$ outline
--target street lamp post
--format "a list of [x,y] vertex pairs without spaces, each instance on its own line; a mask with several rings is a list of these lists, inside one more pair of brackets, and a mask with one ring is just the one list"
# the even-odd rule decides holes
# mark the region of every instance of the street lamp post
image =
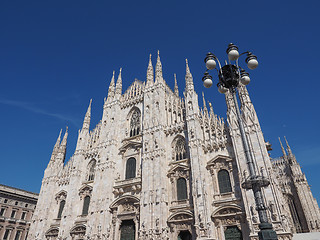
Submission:
[[259,226],[260,230],[258,234],[260,240],[273,240],[278,239],[276,233],[273,229],[271,222],[269,224],[266,210],[267,208],[264,201],[261,189],[269,185],[270,183],[268,179],[256,172],[251,151],[249,146],[247,137],[245,133],[244,126],[241,116],[236,94],[239,83],[245,85],[249,84],[250,80],[249,74],[239,66],[238,61],[240,56],[245,54],[248,56],[245,60],[249,69],[254,70],[258,65],[257,57],[250,52],[246,52],[239,54],[237,45],[230,43],[227,49],[227,52],[229,60],[229,64],[227,63],[222,67],[218,58],[214,54],[209,52],[206,56],[205,61],[207,69],[202,79],[205,87],[208,88],[212,86],[212,76],[208,74],[208,70],[212,70],[216,68],[216,60],[219,66],[218,73],[219,81],[217,85],[219,93],[226,93],[230,91],[235,106],[237,119],[239,124],[240,133],[242,141],[247,164],[249,171],[249,175],[242,184],[243,189],[252,189],[255,199],[256,209],[258,212],[260,222]]

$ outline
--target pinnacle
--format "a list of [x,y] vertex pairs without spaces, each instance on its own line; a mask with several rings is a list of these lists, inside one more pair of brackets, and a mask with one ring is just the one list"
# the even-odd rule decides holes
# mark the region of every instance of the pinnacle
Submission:
[[188,59],[186,59],[186,75],[191,75],[191,74],[188,63]]
[[178,86],[177,82],[176,73],[174,73],[174,79],[175,83],[174,90],[176,95],[179,95]]

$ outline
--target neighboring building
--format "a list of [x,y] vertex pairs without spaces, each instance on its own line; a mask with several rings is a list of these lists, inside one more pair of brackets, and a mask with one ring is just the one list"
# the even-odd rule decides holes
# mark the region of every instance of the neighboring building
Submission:
[[29,229],[34,210],[37,204],[38,194],[15,188],[3,185],[0,184],[0,240],[23,240],[27,239]]
[[[184,98],[180,98],[176,79],[173,91],[169,88],[162,76],[162,66],[158,55],[155,72],[155,78],[150,56],[145,83],[136,79],[123,95],[121,69],[116,84],[113,73],[107,97],[104,102],[102,119],[93,130],[89,131],[91,114],[91,101],[83,122],[83,126],[79,133],[76,149],[70,160],[64,165],[67,140],[67,130],[61,142],[61,132],[55,145],[48,165],[45,171],[38,203],[30,230],[30,239],[107,239],[111,240],[143,239],[180,240],[197,239],[257,239],[259,220],[252,191],[243,189],[240,185],[248,175],[248,171],[234,107],[230,94],[226,93],[227,109],[227,123],[220,117],[215,114],[210,102],[208,108],[203,96],[204,107],[200,108],[198,104],[198,96],[194,89],[193,79],[187,62],[186,70]],[[306,179],[287,144],[288,155],[283,148],[284,156],[277,160],[270,159],[267,148],[254,107],[245,86],[238,87],[245,128],[257,171],[271,180],[271,184],[263,190],[269,219],[277,233],[280,240],[291,239],[293,233],[319,231],[320,217],[318,204],[313,197]]]

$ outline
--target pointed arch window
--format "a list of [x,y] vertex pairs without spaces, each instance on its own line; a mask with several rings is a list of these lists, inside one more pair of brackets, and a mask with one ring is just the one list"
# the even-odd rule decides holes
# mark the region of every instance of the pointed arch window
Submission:
[[136,159],[132,157],[127,160],[126,167],[126,172],[125,179],[129,179],[137,177],[136,176]]
[[89,163],[88,175],[88,179],[86,180],[90,181],[93,181],[95,176],[95,172],[96,162],[97,161],[93,160]]
[[132,114],[130,121],[130,137],[132,137],[140,134],[140,115],[141,117],[140,111],[136,110],[134,110],[134,112]]
[[218,173],[218,179],[220,194],[223,193],[233,192],[232,191],[232,190],[230,178],[229,174],[227,170],[220,170]]
[[88,213],[90,202],[90,196],[86,196],[84,199],[82,213],[82,215],[88,215]]
[[62,214],[65,204],[65,200],[61,200],[60,202],[58,214],[57,219],[61,219]]
[[184,139],[183,138],[179,138],[176,143],[175,148],[175,157],[176,161],[177,161],[181,160],[186,159],[186,144]]
[[177,181],[177,200],[183,200],[187,199],[187,190],[186,179],[184,178],[179,178]]

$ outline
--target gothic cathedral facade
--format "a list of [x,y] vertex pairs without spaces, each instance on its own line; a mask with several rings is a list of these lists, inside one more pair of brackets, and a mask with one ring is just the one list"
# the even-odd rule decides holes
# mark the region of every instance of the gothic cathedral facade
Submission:
[[[176,79],[174,90],[170,89],[163,78],[161,61],[158,53],[155,72],[150,57],[145,83],[136,79],[122,95],[122,82],[121,69],[116,83],[114,73],[104,102],[102,120],[90,131],[91,101],[85,116],[82,128],[79,132],[76,149],[70,160],[64,164],[68,131],[60,141],[61,132],[54,147],[52,155],[44,174],[39,198],[29,233],[29,239],[44,240],[64,239],[69,240],[99,239],[108,240],[156,240],[245,239],[258,240],[259,220],[252,191],[242,188],[241,184],[248,175],[248,171],[234,106],[230,94],[225,94],[227,105],[227,122],[215,114],[211,103],[199,107],[197,94],[194,89],[193,78],[187,62],[186,67],[184,98],[180,97]],[[271,159],[268,153],[268,145],[265,141],[255,110],[245,86],[240,85],[238,89],[245,129],[257,171],[270,180],[270,185],[263,189],[263,193],[269,219],[281,240],[292,239],[292,233],[320,231],[320,214],[317,202],[313,196],[307,181],[287,142],[287,150],[281,145],[284,155],[277,159]]]

